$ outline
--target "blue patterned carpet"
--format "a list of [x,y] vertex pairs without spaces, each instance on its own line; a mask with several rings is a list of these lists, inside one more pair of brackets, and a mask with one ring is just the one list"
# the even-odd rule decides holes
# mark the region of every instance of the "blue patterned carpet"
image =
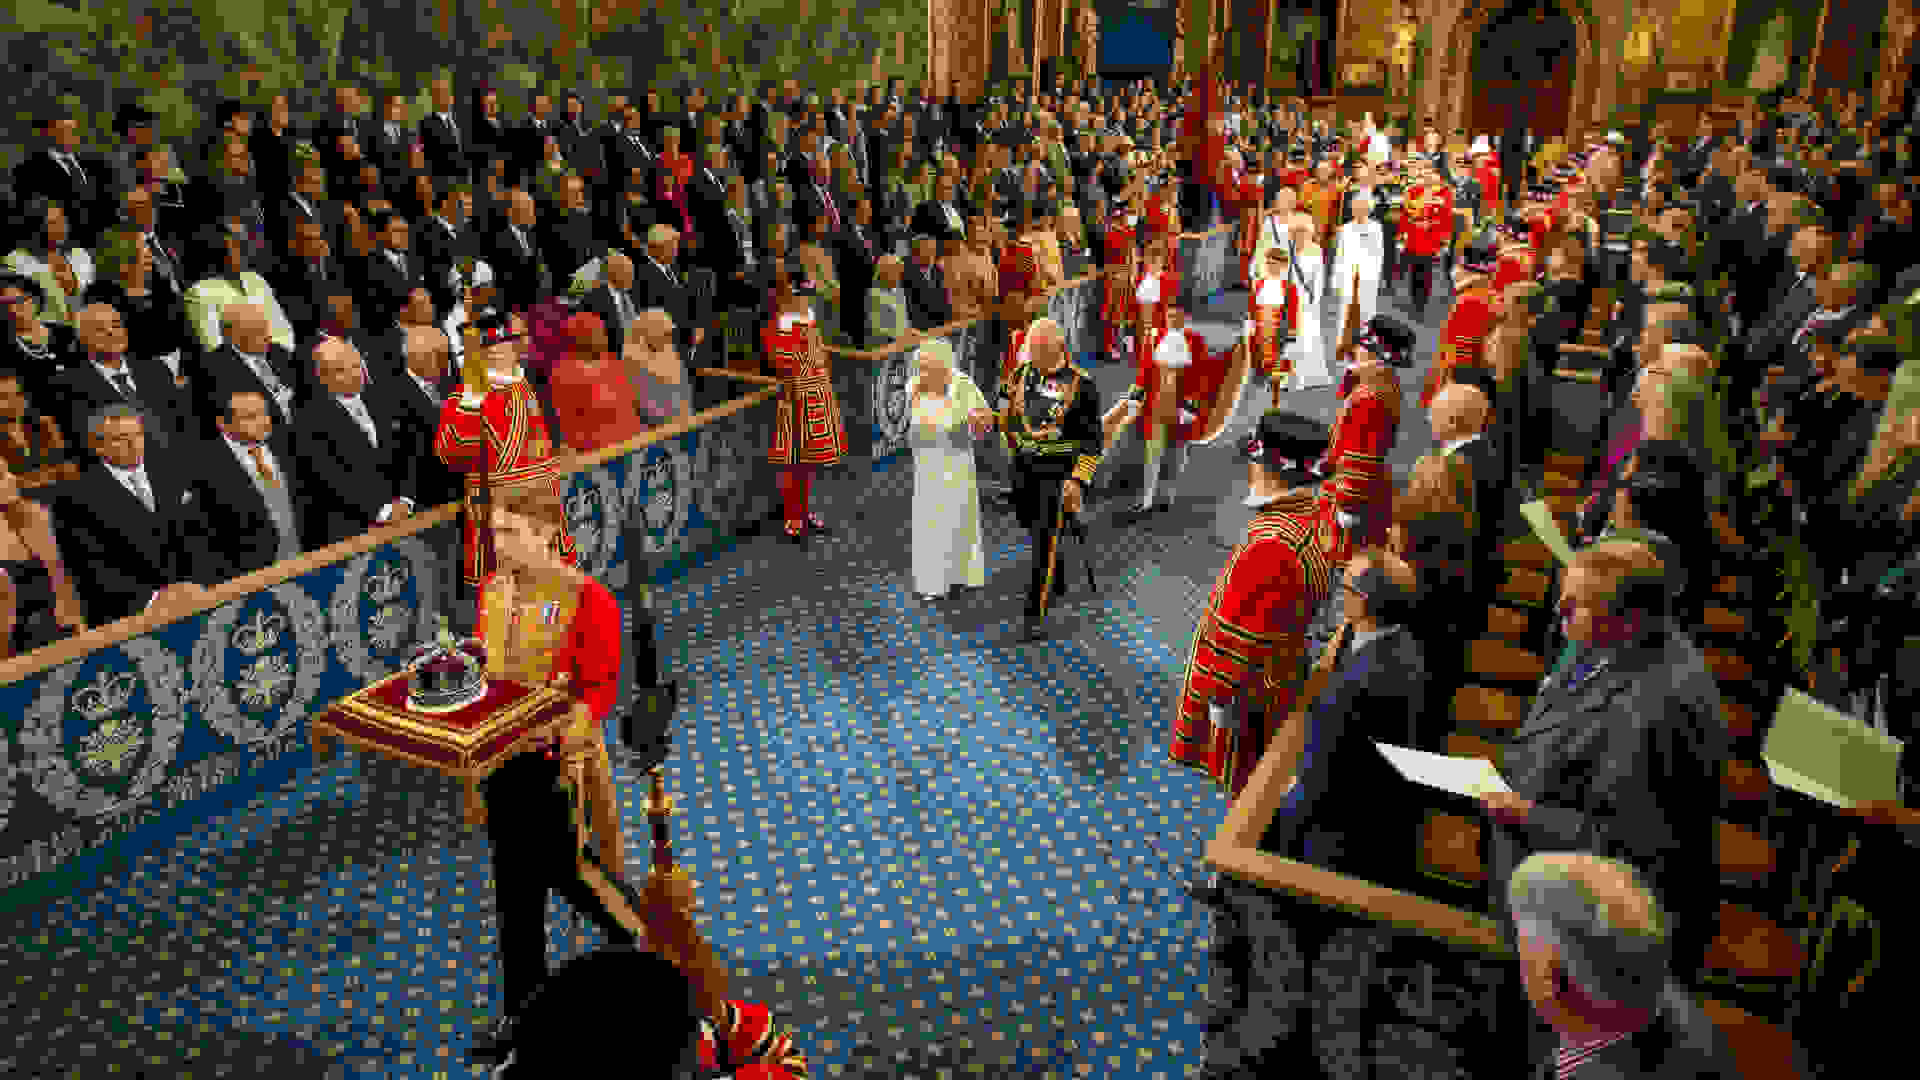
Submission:
[[[1049,643],[1018,644],[1014,634],[1030,551],[1011,520],[987,519],[988,586],[927,608],[912,598],[908,577],[911,468],[847,469],[816,484],[816,501],[839,533],[803,553],[764,537],[745,541],[666,590],[662,640],[669,675],[692,681],[666,774],[682,813],[674,822],[676,855],[697,881],[707,932],[737,969],[735,996],[767,1004],[794,1029],[818,1077],[1187,1077],[1199,1062],[1207,921],[1185,890],[1227,802],[1207,780],[1166,762],[1166,717],[1198,610],[1227,551],[1211,539],[1245,481],[1220,448],[1196,451],[1177,511],[1127,531],[1102,521],[1117,505],[1093,505],[1097,595],[1087,595],[1079,550]],[[94,895],[71,897],[8,926],[0,956],[0,1075],[64,1077],[471,1077],[466,1047],[499,1008],[491,876],[484,835],[462,829],[455,790],[427,773],[349,753],[282,790],[219,817]],[[648,839],[641,783],[622,772],[630,866],[644,866]],[[554,965],[593,942],[554,902],[549,921]],[[1245,294],[1228,294],[1201,328],[1222,339]],[[1110,366],[1097,373],[1108,401],[1132,374]]]

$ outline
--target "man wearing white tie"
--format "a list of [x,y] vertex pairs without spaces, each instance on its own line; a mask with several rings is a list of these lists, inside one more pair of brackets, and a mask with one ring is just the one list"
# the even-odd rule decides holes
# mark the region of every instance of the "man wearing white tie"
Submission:
[[322,391],[296,413],[291,442],[297,470],[306,480],[303,503],[306,516],[301,532],[311,548],[323,547],[356,536],[377,525],[403,520],[413,513],[411,455],[405,453],[385,407],[376,409],[362,394],[367,387],[365,367],[357,349],[344,339],[326,338],[313,348],[314,376]]
[[1358,325],[1364,326],[1377,313],[1379,289],[1385,253],[1384,233],[1380,223],[1372,219],[1374,195],[1364,191],[1355,195],[1351,203],[1352,219],[1336,230],[1333,266],[1333,285],[1337,298],[1336,310],[1344,327],[1348,306],[1358,304]]

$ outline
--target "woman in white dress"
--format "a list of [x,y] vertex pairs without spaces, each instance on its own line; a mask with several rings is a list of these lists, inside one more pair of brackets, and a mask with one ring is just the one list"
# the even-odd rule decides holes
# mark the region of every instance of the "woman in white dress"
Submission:
[[980,588],[986,583],[977,476],[971,441],[988,431],[991,414],[983,394],[968,375],[954,370],[952,346],[943,340],[927,340],[916,348],[916,372],[907,385],[911,423],[909,440],[914,462],[912,569],[914,590],[924,603],[943,597],[953,585]]
[[1310,215],[1299,213],[1292,220],[1293,258],[1288,272],[1299,293],[1297,336],[1289,349],[1291,355],[1292,389],[1308,389],[1331,386],[1333,381],[1324,342],[1323,315],[1326,265],[1322,251],[1315,238],[1316,226]]

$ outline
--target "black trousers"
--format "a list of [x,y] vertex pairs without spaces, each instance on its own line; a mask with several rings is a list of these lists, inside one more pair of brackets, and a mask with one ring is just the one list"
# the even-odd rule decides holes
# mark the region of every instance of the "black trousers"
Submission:
[[1399,230],[1398,216],[1391,216],[1382,222],[1382,230],[1384,245],[1384,254],[1382,270],[1382,282],[1392,282],[1400,268],[1401,253],[1397,250],[1396,241]]
[[1436,268],[1441,256],[1403,253],[1401,257],[1405,264],[1408,276],[1410,293],[1416,315],[1423,314],[1432,296]]
[[[1033,539],[1034,557],[1024,614],[1036,617],[1044,614],[1050,598],[1047,594],[1049,588],[1047,550],[1060,520],[1062,492],[1065,481],[1071,474],[1072,457],[1038,458],[1015,457],[1013,472],[1013,493],[1017,518]],[[1056,593],[1065,590],[1068,570],[1062,535],[1052,571],[1052,589]]]
[[613,916],[579,875],[576,866],[577,846],[567,794],[555,789],[560,764],[539,752],[525,752],[508,761],[482,783],[493,868],[499,934],[504,1010],[516,1014],[546,978],[546,905],[549,892],[558,892],[574,909],[592,919],[612,943],[633,944],[637,941]]
[[644,554],[646,536],[645,523],[637,508],[632,519],[628,522],[625,539],[629,556],[628,582],[624,591],[623,602],[631,619],[630,647],[633,659],[634,685],[642,689],[658,687],[660,683],[660,669],[656,630],[657,620],[651,604],[649,579],[653,568],[651,559]]

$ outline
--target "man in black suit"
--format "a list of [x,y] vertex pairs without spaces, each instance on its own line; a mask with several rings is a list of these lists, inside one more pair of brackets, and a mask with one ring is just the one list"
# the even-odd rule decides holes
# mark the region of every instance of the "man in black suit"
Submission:
[[872,285],[877,261],[884,253],[872,225],[873,211],[872,200],[864,195],[854,197],[851,216],[846,225],[832,240],[837,273],[842,289],[840,309],[847,340],[864,343],[867,326],[868,290]]
[[952,322],[952,309],[942,268],[936,258],[936,240],[930,233],[917,233],[913,236],[911,257],[905,269],[902,284],[906,297],[909,320],[913,328],[925,332]]
[[458,299],[451,282],[451,274],[461,259],[478,258],[481,248],[479,237],[471,226],[473,196],[470,188],[463,183],[456,183],[439,191],[436,212],[432,217],[420,222],[411,239],[422,264],[427,284],[442,315],[450,311]]
[[410,334],[404,347],[404,362],[398,372],[384,379],[376,378],[366,393],[376,399],[397,424],[399,458],[414,463],[413,495],[420,507],[430,509],[460,501],[464,488],[463,474],[449,468],[432,449],[446,397],[459,392],[458,376],[451,369],[446,343],[436,343],[431,335]]
[[598,199],[601,194],[599,188],[606,182],[606,163],[601,139],[586,116],[584,101],[577,92],[569,91],[564,98],[564,116],[557,125],[557,133],[561,142],[561,152],[568,162],[585,177],[594,188],[593,195]]
[[937,240],[942,254],[953,254],[965,236],[964,215],[955,202],[955,186],[951,177],[943,175],[935,179],[933,197],[914,209],[911,225],[912,233],[932,235]]
[[361,130],[362,149],[378,165],[383,175],[400,175],[406,170],[416,130],[408,121],[409,99],[401,94],[388,94],[384,100],[384,114],[379,118],[369,117]]
[[1789,252],[1794,272],[1783,291],[1767,305],[1766,314],[1745,336],[1741,360],[1729,374],[1728,407],[1742,420],[1769,367],[1782,366],[1797,334],[1819,307],[1815,287],[1832,265],[1830,237],[1816,224],[1800,226],[1792,235]]
[[717,145],[698,148],[702,165],[694,170],[687,186],[686,195],[689,213],[699,244],[699,252],[690,253],[690,260],[704,266],[713,266],[717,254],[710,250],[710,244],[726,245],[727,161],[725,148]]
[[217,568],[205,542],[209,530],[184,470],[176,460],[149,454],[140,414],[130,406],[114,404],[97,411],[87,422],[88,444],[97,460],[66,485],[55,521],[57,538],[68,565],[85,569],[74,577],[90,624],[96,627],[179,601],[192,601],[206,585],[218,584]]
[[231,304],[221,312],[223,344],[201,357],[201,369],[192,380],[196,391],[196,414],[201,418],[203,438],[216,434],[211,419],[218,414],[220,404],[233,390],[248,391],[264,395],[273,419],[276,432],[289,429],[297,393],[303,384],[290,351],[272,342],[267,314],[255,304]]
[[658,223],[648,233],[646,251],[642,260],[635,264],[635,284],[632,291],[638,310],[663,309],[673,322],[677,344],[683,357],[692,356],[692,349],[703,342],[705,334],[703,322],[695,308],[693,294],[676,265],[679,249],[679,234],[670,226]]
[[419,128],[429,166],[436,177],[470,178],[467,155],[468,135],[461,126],[462,118],[455,115],[455,100],[451,82],[445,79],[435,80],[431,88],[434,111],[422,119]]
[[646,191],[651,198],[656,189],[657,155],[647,143],[639,106],[627,105],[620,126],[603,134],[604,157],[610,171],[609,182],[610,191],[614,193],[625,190],[634,169],[642,170],[646,178]]
[[109,405],[128,405],[139,412],[148,441],[161,453],[193,437],[195,426],[191,401],[161,360],[129,351],[128,334],[119,310],[103,302],[83,307],[76,317],[78,344],[85,358],[47,379],[47,401],[60,403],[61,411],[56,417],[69,446],[85,445],[85,424],[96,411]]
[[593,216],[588,206],[585,180],[577,176],[569,176],[562,180],[558,210],[548,218],[542,231],[542,247],[547,265],[552,268],[556,282],[563,285],[584,265],[602,252]]
[[1698,127],[1695,135],[1674,157],[1674,177],[1677,182],[1688,188],[1696,187],[1710,163],[1713,154],[1720,144],[1720,139],[1715,131],[1712,118],[1704,112],[1698,117]]
[[554,292],[555,278],[541,254],[536,230],[537,214],[532,196],[524,190],[515,188],[510,197],[507,223],[492,236],[486,259],[493,270],[506,306],[518,310],[527,310]]
[[410,253],[411,228],[407,220],[396,211],[382,211],[374,214],[370,223],[378,245],[361,263],[358,284],[361,307],[371,325],[383,325],[390,320],[412,290],[427,283],[422,260]]
[[608,252],[603,255],[602,271],[599,282],[583,295],[579,309],[598,315],[608,335],[610,350],[616,355],[622,354],[626,332],[641,309],[632,294],[635,280],[635,267],[632,259],[620,252]]
[[697,152],[704,149],[704,119],[707,109],[705,91],[697,86],[693,86],[686,95],[682,107],[670,113],[669,125],[679,127],[683,134],[684,148]]
[[169,308],[178,302],[191,282],[187,278],[189,271],[181,257],[182,249],[177,237],[170,236],[160,231],[153,195],[143,187],[135,187],[127,190],[122,199],[121,221],[117,227],[134,235],[138,243],[147,249],[152,260],[152,272],[149,278],[149,288],[156,291],[158,303]]
[[379,400],[362,398],[368,383],[365,366],[357,350],[347,342],[331,338],[319,344],[313,353],[314,377],[319,389],[297,412],[291,439],[296,468],[305,480],[303,534],[310,548],[321,548],[358,535],[379,524],[406,519],[412,513],[414,468],[397,421]]
[[275,439],[271,412],[262,394],[234,390],[214,419],[219,435],[190,445],[182,460],[191,466],[191,480],[205,519],[220,526],[208,531],[207,546],[217,580],[231,580],[303,553],[297,509],[303,502],[303,487],[282,442]]
[[522,183],[526,182],[545,157],[545,141],[549,136],[560,140],[564,158],[566,141],[554,118],[551,98],[545,94],[536,94],[527,119],[513,129],[515,149],[513,168]]
[[79,247],[94,247],[98,231],[95,220],[102,189],[102,178],[78,156],[79,135],[77,120],[59,108],[43,113],[39,129],[46,143],[15,167],[12,175],[14,196],[19,205],[38,197],[60,202],[67,208],[72,244]]

